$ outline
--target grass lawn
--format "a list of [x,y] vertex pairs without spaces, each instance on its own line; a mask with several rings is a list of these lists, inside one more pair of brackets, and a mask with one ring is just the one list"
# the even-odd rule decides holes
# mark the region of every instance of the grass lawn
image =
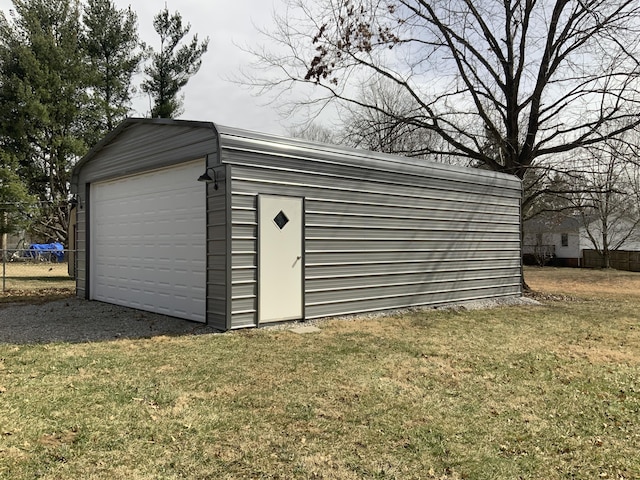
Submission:
[[[67,263],[14,262],[7,262],[4,266],[4,291],[0,291],[0,303],[17,302],[44,301],[66,295],[72,295],[75,291],[75,280],[69,276]],[[3,273],[3,267],[0,262],[0,275]],[[0,285],[2,281],[0,276]]]
[[288,331],[252,330],[223,334],[77,344],[18,345],[0,344],[0,478],[91,479],[293,479],[638,479],[640,470],[640,274],[547,268],[526,270],[528,283],[542,294],[543,305],[469,311],[435,310],[389,318],[327,322],[319,333],[300,335]]

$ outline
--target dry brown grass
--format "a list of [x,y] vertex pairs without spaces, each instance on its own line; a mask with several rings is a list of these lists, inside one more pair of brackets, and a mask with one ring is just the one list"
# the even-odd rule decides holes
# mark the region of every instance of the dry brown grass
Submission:
[[[0,302],[27,301],[39,301],[58,298],[70,295],[75,291],[75,280],[69,276],[67,263],[19,262],[9,262],[4,265],[4,291],[0,296]],[[0,264],[0,275],[3,267]]]
[[75,344],[18,345],[0,344],[0,478],[167,479],[440,479],[507,480],[516,479],[639,479],[640,413],[640,297],[633,291],[637,276],[619,272],[527,269],[528,283],[546,295],[572,295],[573,301],[544,300],[542,305],[476,310],[427,310],[399,316],[325,322],[317,334],[300,335],[284,330],[248,330],[220,335],[185,336]]
[[526,281],[533,290],[555,294],[584,295],[588,296],[597,295],[618,296],[622,297],[631,296],[640,297],[640,272],[629,272],[610,269],[586,269],[542,267],[544,268],[529,267],[524,270]]
[[8,262],[5,266],[5,276],[16,279],[25,278],[32,278],[36,277],[41,278],[69,278],[67,263],[54,263],[32,262]]

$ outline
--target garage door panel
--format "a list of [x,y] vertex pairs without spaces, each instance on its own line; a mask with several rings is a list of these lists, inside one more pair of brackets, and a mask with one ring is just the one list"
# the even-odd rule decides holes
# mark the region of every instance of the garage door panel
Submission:
[[205,278],[206,258],[205,188],[196,180],[205,167],[203,160],[147,173],[91,185],[91,297],[94,299],[201,322],[205,322]]

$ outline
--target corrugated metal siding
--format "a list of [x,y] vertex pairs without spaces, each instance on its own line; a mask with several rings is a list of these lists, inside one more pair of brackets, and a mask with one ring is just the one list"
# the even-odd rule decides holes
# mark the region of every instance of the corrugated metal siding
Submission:
[[222,135],[221,161],[232,165],[233,327],[256,325],[256,272],[257,230],[256,197],[258,193],[305,197],[305,311],[308,318],[414,306],[455,302],[520,293],[520,244],[519,221],[520,183],[515,177],[432,165],[386,164],[379,154],[371,163],[361,156],[345,159],[338,154],[287,149],[279,156],[267,144],[262,154],[254,141],[250,152],[243,149],[241,139]]
[[234,167],[231,167],[232,189],[231,201],[232,225],[231,241],[232,245],[231,272],[232,285],[231,296],[232,301],[231,320],[231,328],[240,328],[257,325],[257,224],[257,196],[256,191],[245,194],[235,189]]
[[133,123],[125,126],[113,142],[105,144],[87,163],[83,165],[79,173],[78,185],[132,174],[155,168],[160,168],[204,157],[217,151],[217,140],[214,131],[196,126],[181,126],[147,123]]
[[87,260],[86,225],[86,205],[80,205],[77,209],[77,218],[76,255],[76,295],[81,298],[86,298],[87,294],[86,290]]
[[226,330],[230,328],[228,313],[228,273],[229,269],[228,262],[229,239],[230,233],[227,203],[229,182],[226,178],[226,168],[216,168],[219,189],[215,190],[213,184],[207,184],[207,266],[207,321],[209,325],[221,330]]
[[[242,163],[242,152],[247,153],[248,164],[253,165],[256,161],[251,159],[254,154],[265,155],[260,158],[260,162],[268,162],[270,157],[276,160],[274,166],[287,170],[289,166],[298,167],[301,160],[314,160],[314,165],[305,164],[305,168],[309,168],[337,177],[348,176],[348,172],[339,170],[341,166],[366,167],[372,177],[382,172],[402,172],[437,180],[438,178],[449,179],[456,177],[459,182],[474,185],[490,182],[497,186],[501,185],[511,189],[518,181],[514,177],[485,170],[468,168],[387,154],[340,146],[327,145],[300,139],[286,138],[252,132],[216,125],[224,149],[230,151],[235,150],[238,154],[234,160],[236,164]],[[425,170],[425,164],[429,166],[428,175]],[[479,176],[485,179],[478,182]],[[363,178],[361,173],[356,178]]]

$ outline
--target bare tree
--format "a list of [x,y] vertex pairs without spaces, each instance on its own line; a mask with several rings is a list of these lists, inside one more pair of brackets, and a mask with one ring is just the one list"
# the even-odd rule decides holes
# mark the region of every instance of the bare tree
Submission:
[[413,104],[398,120],[442,141],[427,143],[423,152],[437,156],[459,156],[476,165],[524,178],[528,171],[541,165],[547,159],[611,139],[640,124],[640,3],[636,0],[443,0],[435,2],[424,0],[289,0],[285,15],[276,17],[276,29],[266,33],[280,45],[277,51],[255,50],[259,71],[272,73],[248,80],[263,93],[275,93],[281,101],[298,83],[314,86],[303,90],[309,95],[287,106],[323,109],[332,102],[358,106],[393,118],[399,113],[389,106],[358,95],[358,83],[383,81],[395,84]]
[[581,180],[583,175],[581,171],[568,173],[562,170],[557,169],[550,165],[542,164],[534,167],[530,167],[523,180],[523,196],[521,212],[523,222],[536,217],[543,216],[547,217],[552,216],[564,216],[573,214],[576,208],[571,198],[576,192],[575,182]]
[[[338,114],[340,120],[329,125],[325,122],[320,124],[316,119],[311,122],[305,122],[290,131],[292,136],[327,143],[342,144],[353,147],[388,153],[400,154],[413,157],[432,157],[428,152],[433,148],[429,145],[440,140],[430,133],[408,121],[412,114],[411,110],[415,107],[411,98],[407,97],[405,91],[394,83],[382,79],[360,85],[360,104],[347,104],[339,105]],[[450,163],[460,163],[458,158],[440,157],[439,161]],[[366,105],[374,105],[379,108],[371,108]],[[384,113],[388,111],[394,114]]]
[[310,123],[294,128],[289,131],[290,136],[294,138],[299,138],[321,143],[332,144],[340,143],[340,131],[336,129],[332,129],[319,123]]
[[[511,173],[523,179],[528,169],[542,158],[600,142],[638,125],[639,83],[640,3],[634,0],[444,0],[437,2],[418,0],[290,0],[286,15],[276,18],[276,30],[268,34],[283,47],[276,52],[265,50],[253,51],[263,72],[274,72],[272,77],[252,78],[251,83],[263,90],[282,94],[296,84],[314,84],[307,99],[296,101],[292,108],[324,107],[332,101],[361,106],[443,139],[428,144],[423,153],[461,156],[497,171]],[[401,114],[389,105],[358,94],[357,83],[384,81],[395,85],[412,103],[411,108]],[[498,151],[486,152],[487,141],[494,141]]]
[[410,120],[414,113],[415,106],[412,98],[407,95],[406,91],[395,83],[383,78],[378,78],[362,85],[358,96],[359,104],[343,104],[341,110],[344,127],[344,142],[353,146],[388,153],[395,153],[411,156],[423,156],[425,151],[430,150],[431,134],[418,126],[414,125]]
[[637,202],[638,195],[637,184],[638,169],[634,162],[636,156],[633,147],[620,139],[610,140],[586,149],[587,158],[582,162],[587,164],[592,171],[581,180],[583,186],[580,194],[574,195],[574,201],[585,235],[602,259],[602,268],[610,268],[610,252],[624,248],[626,244],[640,240],[640,215]]

